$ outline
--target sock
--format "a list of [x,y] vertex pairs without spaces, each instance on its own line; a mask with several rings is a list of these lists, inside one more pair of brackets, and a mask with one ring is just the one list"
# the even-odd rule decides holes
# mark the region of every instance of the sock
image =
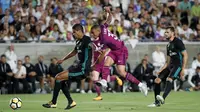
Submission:
[[103,68],[102,75],[102,79],[105,79],[107,82],[108,79],[109,74],[110,76],[110,69],[109,68],[111,67],[107,66],[104,66]]
[[183,83],[182,79],[181,81],[180,79],[180,85],[178,89],[178,90],[182,89]]
[[167,81],[165,89],[163,96],[164,99],[167,97],[170,92],[172,88],[172,82],[171,81]]
[[62,90],[68,101],[68,104],[71,104],[73,101],[70,95],[69,89],[67,83],[66,85],[66,81],[62,81],[61,84],[61,86]]
[[138,85],[139,85],[140,81],[137,79],[131,74],[127,72],[126,76],[126,80],[130,80],[129,81]]
[[55,104],[57,103],[57,99],[59,92],[61,88],[61,82],[56,80],[55,81],[55,85],[53,90],[53,94],[52,103]]
[[116,76],[110,76],[110,82],[111,82],[116,80]]
[[96,86],[96,81],[94,81],[95,86],[95,90],[96,90],[98,96],[102,95],[101,94],[101,91],[99,86],[97,84]]
[[160,95],[161,90],[160,86],[160,82],[159,84],[155,83],[154,86],[154,93],[155,97],[154,95],[155,99],[155,103],[158,104],[159,102],[156,97],[158,95]]
[[107,88],[108,93],[109,92],[113,91],[112,90],[110,83],[107,83],[108,87]]

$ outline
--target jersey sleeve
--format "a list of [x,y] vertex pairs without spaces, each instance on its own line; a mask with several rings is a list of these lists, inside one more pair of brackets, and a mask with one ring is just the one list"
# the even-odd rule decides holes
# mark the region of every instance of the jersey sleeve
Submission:
[[108,28],[108,24],[106,23],[105,23],[101,25],[101,28]]
[[186,50],[185,46],[181,40],[178,40],[176,44],[177,47],[180,52],[182,52]]

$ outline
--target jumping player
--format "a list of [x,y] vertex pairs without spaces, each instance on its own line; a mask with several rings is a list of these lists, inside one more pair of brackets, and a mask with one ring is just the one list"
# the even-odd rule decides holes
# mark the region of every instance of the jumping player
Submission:
[[[94,67],[93,65],[93,71],[91,73],[93,82],[94,82],[96,93],[97,91],[97,97],[92,100],[98,101],[103,99],[100,92],[101,92],[100,89],[100,88],[97,84],[97,83],[99,80],[99,76],[101,73],[102,77],[100,78],[104,79],[109,82],[114,81],[116,80],[118,84],[118,85],[122,86],[122,81],[119,77],[112,75],[114,76],[110,76],[110,74],[104,73],[104,68],[103,70],[104,65],[104,61],[106,57],[103,59],[104,60],[98,63],[98,59],[101,54],[103,51],[107,53],[105,54],[109,54],[110,50],[111,49],[106,49],[106,46],[101,45],[99,39],[100,38],[95,38],[94,36],[93,45],[93,58],[94,62],[93,63]],[[107,51],[104,51],[105,50]]]
[[[155,98],[155,102],[152,104],[148,106],[151,107],[156,107],[161,105],[159,104],[164,104],[164,102],[166,98],[170,92],[172,88],[172,84],[173,80],[177,79],[178,78],[182,78],[180,79],[184,80],[184,69],[185,69],[188,57],[187,50],[186,52],[185,46],[181,40],[179,38],[175,37],[175,29],[172,27],[168,27],[166,30],[165,35],[169,42],[167,46],[167,60],[165,64],[157,74],[158,74],[158,76],[155,80],[155,86],[154,90]],[[160,86],[161,80],[167,80],[165,90],[162,96],[160,94]]]
[[[58,60],[58,64],[60,64],[64,61],[76,55],[77,53],[78,57],[79,63],[76,67],[73,66],[68,68],[68,70],[66,70],[57,74],[55,78],[56,81],[60,83],[61,83],[61,87],[63,92],[68,100],[68,106],[64,109],[70,109],[76,106],[76,102],[72,100],[68,89],[69,89],[66,83],[67,80],[74,81],[81,80],[85,78],[86,77],[85,74],[89,74],[90,71],[91,73],[91,64],[92,52],[91,41],[90,37],[84,35],[84,31],[83,27],[79,24],[75,24],[72,29],[73,29],[73,35],[76,40],[76,45],[73,51],[72,51],[63,58],[64,59]],[[58,92],[54,92],[57,94],[53,94],[53,98],[49,103],[45,104],[43,104],[43,107],[50,108],[54,108],[57,106],[56,103]],[[56,86],[55,88],[57,88]]]
[[[142,93],[144,93],[145,96],[147,96],[148,90],[147,91],[147,86],[139,81],[131,74],[125,71],[125,67],[126,61],[128,57],[128,51],[123,41],[119,40],[118,39],[117,37],[108,30],[108,25],[110,22],[112,18],[111,12],[109,8],[107,6],[105,9],[108,14],[109,14],[105,22],[101,25],[94,25],[91,29],[90,35],[91,34],[96,38],[98,37],[100,41],[100,44],[107,46],[110,50],[111,48],[111,53],[108,54],[105,61],[104,66],[104,72],[105,74],[109,74],[110,72],[109,67],[115,63],[117,66],[116,65],[117,70],[120,75],[128,80],[133,83],[137,84]],[[100,57],[99,60],[100,60],[99,62],[105,58],[106,52],[103,52]],[[100,82],[101,84],[101,81]]]

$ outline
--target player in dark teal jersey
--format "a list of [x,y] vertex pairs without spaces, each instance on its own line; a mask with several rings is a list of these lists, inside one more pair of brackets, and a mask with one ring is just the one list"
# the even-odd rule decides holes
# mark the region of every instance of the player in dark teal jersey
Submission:
[[[172,88],[172,84],[173,80],[179,78],[183,80],[184,80],[184,69],[185,69],[188,57],[187,50],[186,52],[185,46],[182,41],[182,40],[176,37],[175,36],[175,29],[172,27],[168,27],[166,30],[165,35],[169,42],[167,45],[167,59],[166,63],[157,74],[158,74],[158,76],[155,80],[155,86],[154,91],[155,97],[155,101],[153,104],[149,105],[149,107],[153,107],[160,106],[160,104],[164,104],[164,102],[166,98],[170,92]],[[165,90],[162,96],[160,94],[160,86],[161,80],[166,80],[166,85]]]
[[88,75],[91,70],[92,48],[91,41],[90,37],[84,35],[84,31],[83,27],[79,24],[75,24],[72,29],[73,29],[73,35],[76,40],[76,45],[74,49],[62,59],[60,60],[58,60],[58,64],[60,64],[64,61],[76,55],[77,55],[79,63],[76,66],[72,66],[65,70],[57,74],[55,78],[56,82],[54,89],[53,96],[52,100],[49,103],[41,105],[46,108],[56,108],[57,106],[56,102],[57,100],[58,94],[61,88],[68,101],[68,106],[64,109],[71,109],[71,108],[76,106],[76,102],[72,100],[68,89],[69,89],[66,81],[74,81],[81,80],[87,77],[85,76]]

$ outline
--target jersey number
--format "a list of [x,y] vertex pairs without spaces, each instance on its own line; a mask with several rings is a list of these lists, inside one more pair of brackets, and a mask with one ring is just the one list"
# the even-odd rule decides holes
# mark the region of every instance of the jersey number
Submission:
[[110,36],[114,38],[114,39],[119,41],[118,37],[113,34],[110,32],[108,32],[108,36]]

